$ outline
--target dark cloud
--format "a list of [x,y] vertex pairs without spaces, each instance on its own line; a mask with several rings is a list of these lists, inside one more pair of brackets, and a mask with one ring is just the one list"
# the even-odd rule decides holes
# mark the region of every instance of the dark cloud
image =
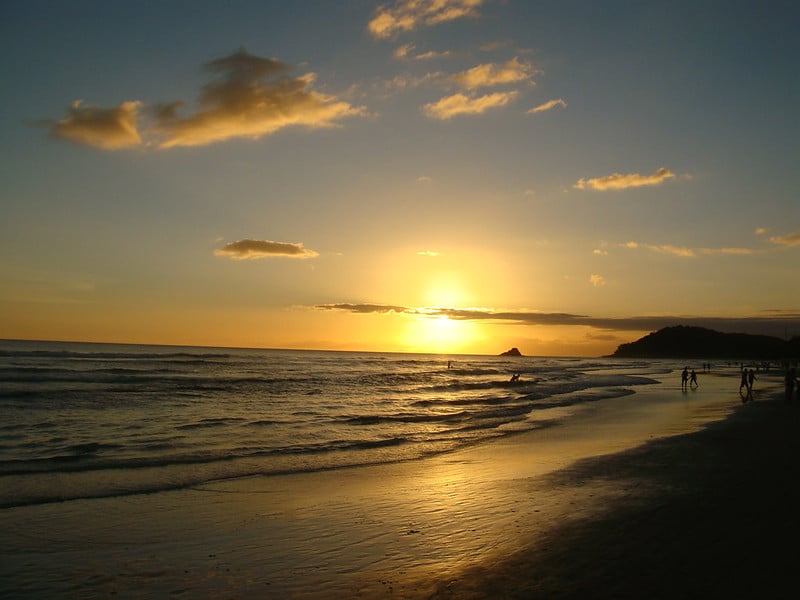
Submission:
[[331,304],[314,307],[319,309],[347,311],[357,313],[384,313],[413,314],[431,316],[444,316],[456,320],[489,321],[513,324],[563,326],[585,326],[608,331],[655,331],[666,327],[678,325],[704,327],[724,332],[761,334],[782,337],[796,334],[800,329],[800,314],[780,311],[770,312],[764,316],[742,317],[662,316],[638,316],[614,318],[607,318],[567,313],[547,313],[520,311],[494,311],[478,309],[434,308],[416,308],[370,304]]
[[238,260],[257,259],[273,256],[280,256],[296,258],[309,258],[318,256],[317,252],[304,248],[301,243],[289,243],[264,240],[243,239],[238,241],[229,243],[219,249],[215,250],[214,254],[218,256],[223,256]]

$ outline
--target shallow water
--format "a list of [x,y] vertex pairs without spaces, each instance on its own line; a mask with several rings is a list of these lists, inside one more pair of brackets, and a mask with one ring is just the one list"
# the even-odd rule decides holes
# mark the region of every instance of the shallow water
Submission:
[[[113,496],[201,485],[209,481],[260,474],[269,475],[415,459],[539,427],[552,420],[568,417],[570,407],[624,395],[672,368],[669,363],[603,359],[464,356],[198,348],[40,342],[1,341],[0,350],[0,507],[93,497]],[[521,374],[519,383],[508,382],[513,372]]]
[[[674,373],[667,373],[662,385],[606,386],[620,377],[653,375],[670,365],[605,361],[555,360],[540,368],[545,359],[523,359],[530,364],[525,379],[536,369],[563,383],[559,393],[527,400],[523,391],[515,402],[533,405],[523,419],[515,413],[509,422],[517,433],[488,436],[450,452],[437,452],[421,460],[387,460],[353,468],[342,468],[230,478],[200,480],[195,484],[155,493],[110,495],[100,498],[18,505],[0,510],[0,526],[4,542],[0,551],[0,597],[51,598],[55,597],[116,598],[156,597],[329,598],[429,597],[432,585],[447,581],[467,565],[488,564],[529,544],[540,532],[571,519],[582,518],[629,491],[601,485],[554,486],[540,477],[568,466],[581,459],[628,449],[655,437],[691,431],[710,419],[720,418],[738,404],[736,376],[701,376],[700,388],[683,393]],[[43,474],[57,481],[80,473],[89,477],[108,477],[109,491],[137,474],[137,468]],[[571,385],[586,379],[605,384],[575,390]],[[497,373],[493,374],[501,395],[509,392]],[[494,358],[477,357],[481,365],[496,363]]]

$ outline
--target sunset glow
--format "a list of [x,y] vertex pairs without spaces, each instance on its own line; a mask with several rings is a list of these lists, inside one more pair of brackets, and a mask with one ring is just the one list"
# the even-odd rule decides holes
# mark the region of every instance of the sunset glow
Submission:
[[800,189],[796,175],[799,147],[796,9],[747,3],[600,3],[584,10],[568,5],[483,0],[260,3],[202,1],[189,14],[181,4],[10,2],[0,22],[4,43],[3,189],[0,193],[0,338],[454,353],[498,353],[515,346],[528,355],[600,355],[659,327],[681,323],[784,337],[799,334]]

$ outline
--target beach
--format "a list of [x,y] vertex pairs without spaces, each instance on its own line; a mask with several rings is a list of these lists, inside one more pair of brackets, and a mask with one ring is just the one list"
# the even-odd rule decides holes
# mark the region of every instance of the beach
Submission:
[[540,429],[417,460],[282,476],[238,478],[168,491],[15,507],[1,510],[0,587],[4,598],[82,597],[293,598],[545,598],[696,597],[751,594],[780,598],[792,572],[798,496],[794,481],[800,407],[783,403],[780,374],[759,376],[754,402],[740,403],[736,373],[720,375],[701,374],[699,388],[682,393],[676,372],[665,376],[660,384],[636,387],[636,393],[583,405],[575,415]]

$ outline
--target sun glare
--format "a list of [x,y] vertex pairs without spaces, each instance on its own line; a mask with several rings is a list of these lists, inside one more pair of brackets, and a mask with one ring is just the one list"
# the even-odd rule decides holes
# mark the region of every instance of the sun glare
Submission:
[[406,330],[405,345],[412,351],[431,353],[461,353],[471,351],[480,340],[475,324],[470,322],[451,319],[446,316],[416,316],[411,319]]

